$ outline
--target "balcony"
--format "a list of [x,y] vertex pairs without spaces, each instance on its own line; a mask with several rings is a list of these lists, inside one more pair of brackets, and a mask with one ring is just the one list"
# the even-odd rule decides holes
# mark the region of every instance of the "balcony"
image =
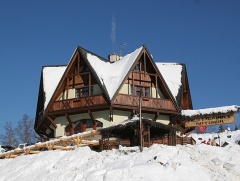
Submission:
[[[148,98],[143,97],[142,105],[142,109],[149,110],[153,110],[157,111],[162,110],[166,110],[175,112],[177,111],[176,108],[170,99],[164,99],[154,98],[146,97]],[[139,105],[139,96],[129,95],[123,94],[119,94],[116,98],[113,103],[114,105],[118,105],[122,107],[136,107],[136,109]]]
[[50,112],[60,111],[65,110],[72,110],[78,108],[85,108],[85,109],[92,106],[98,106],[107,104],[103,95],[93,95],[95,96],[86,97],[82,97],[78,98],[58,101],[55,101],[52,105],[49,111]]

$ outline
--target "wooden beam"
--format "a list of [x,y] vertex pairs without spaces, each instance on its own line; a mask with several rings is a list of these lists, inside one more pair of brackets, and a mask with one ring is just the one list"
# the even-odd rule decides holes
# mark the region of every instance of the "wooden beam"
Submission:
[[47,118],[54,127],[57,128],[57,126],[53,119],[51,119],[48,115]]
[[112,105],[109,110],[110,112],[110,122],[113,122],[113,110]]
[[80,56],[78,52],[77,54],[77,60],[78,64],[77,62],[78,66],[78,76],[80,72]]
[[156,121],[159,115],[159,112],[156,112],[156,113],[153,120],[153,121],[157,122]]
[[50,125],[49,127],[46,123],[43,123],[43,124],[46,128],[50,130],[51,133],[49,134],[46,133],[48,138],[53,137],[54,137],[54,131],[51,127],[50,129]]
[[70,135],[73,135],[74,133],[74,124],[71,120],[71,119],[67,113],[65,113],[65,115],[69,124],[71,127],[70,131]]
[[96,121],[91,111],[89,109],[88,111],[89,115],[93,123],[94,127],[93,129],[96,130]]
[[146,52],[144,50],[144,76],[146,76]]
[[[68,95],[69,87],[69,78],[67,78],[66,82],[67,80],[67,84],[66,95],[66,99],[68,99]],[[73,78],[74,78],[74,77],[73,76]]]
[[[156,98],[158,98],[158,86],[157,79],[157,75],[155,75],[155,81],[156,93]],[[159,96],[159,98],[160,98],[160,97]]]
[[130,115],[129,119],[132,119],[134,115],[135,110],[132,110]]
[[92,96],[91,93],[91,85],[92,83],[91,78],[91,74],[89,72],[88,77],[89,81],[88,79],[89,83],[88,81],[89,87],[89,91],[88,95],[91,96]]

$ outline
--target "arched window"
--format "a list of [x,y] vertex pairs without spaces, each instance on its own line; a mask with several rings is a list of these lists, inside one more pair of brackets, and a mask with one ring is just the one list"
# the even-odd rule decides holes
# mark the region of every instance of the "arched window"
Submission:
[[[84,119],[80,120],[76,122],[75,121],[74,128],[74,134],[75,134],[87,131],[92,130],[103,127],[103,123],[99,121],[94,121],[90,119]],[[69,125],[67,125],[65,129],[65,132],[66,136],[72,135],[71,134],[71,126]]]

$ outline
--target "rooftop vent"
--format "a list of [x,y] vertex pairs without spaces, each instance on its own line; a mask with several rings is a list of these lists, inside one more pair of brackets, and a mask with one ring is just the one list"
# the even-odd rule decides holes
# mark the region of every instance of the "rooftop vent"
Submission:
[[112,63],[113,63],[119,60],[120,60],[120,56],[116,53],[113,53],[109,55],[108,58],[111,64]]

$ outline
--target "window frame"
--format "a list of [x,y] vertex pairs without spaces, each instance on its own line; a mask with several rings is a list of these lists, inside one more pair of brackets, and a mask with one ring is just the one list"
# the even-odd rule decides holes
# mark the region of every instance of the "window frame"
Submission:
[[[85,86],[83,87],[79,87],[75,89],[75,98],[79,98],[92,96],[93,94],[93,86]],[[89,87],[91,87],[90,96],[89,93]]]

